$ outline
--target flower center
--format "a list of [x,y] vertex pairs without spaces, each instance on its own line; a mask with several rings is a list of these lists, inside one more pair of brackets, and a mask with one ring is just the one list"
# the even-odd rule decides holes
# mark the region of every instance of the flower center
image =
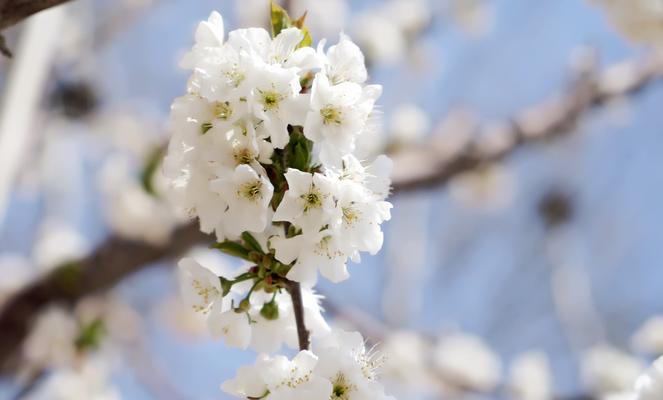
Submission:
[[226,72],[225,71],[225,75],[228,79],[230,84],[236,88],[242,83],[245,78],[245,74],[241,73],[236,67],[231,70]]
[[229,103],[230,102],[214,102],[213,105],[213,113],[216,118],[223,120],[227,120],[233,115],[233,110]]
[[207,307],[211,302],[213,297],[217,297],[219,293],[217,289],[213,287],[203,285],[198,279],[193,279],[192,285],[198,295],[202,300],[203,305],[193,305],[194,311],[199,312],[206,313],[208,309]]
[[254,159],[255,158],[253,154],[249,149],[244,147],[245,148],[236,149],[234,153],[234,159],[237,164],[237,165],[246,164],[250,164]]
[[262,97],[261,102],[263,105],[265,111],[272,110],[278,108],[280,101],[284,98],[281,94],[271,91],[259,91]]
[[343,256],[343,253],[335,247],[330,247],[332,239],[332,236],[329,235],[324,237],[315,245],[314,249],[314,253],[319,256],[328,258],[330,260]]
[[301,197],[304,201],[304,212],[307,212],[312,209],[319,208],[322,206],[322,202],[325,196],[314,186],[312,186],[308,193],[301,195]]
[[238,190],[238,195],[247,199],[251,201],[256,201],[263,198],[262,191],[262,182],[258,180],[254,180],[256,181],[251,181],[246,183],[241,186],[240,190]]
[[351,207],[342,207],[343,219],[343,220],[347,225],[351,225],[355,223],[359,218],[359,212],[353,208]]
[[333,387],[332,393],[329,400],[350,400],[350,392],[354,391],[356,388],[355,386],[348,382],[344,374],[339,372],[335,377],[332,383]]
[[323,124],[327,125],[332,124],[342,124],[342,118],[341,120],[342,113],[339,109],[334,107],[330,105],[327,105],[319,111],[323,119]]

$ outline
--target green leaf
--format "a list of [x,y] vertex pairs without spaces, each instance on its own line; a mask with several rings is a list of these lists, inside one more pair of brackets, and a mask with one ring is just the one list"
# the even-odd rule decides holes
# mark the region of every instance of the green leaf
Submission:
[[294,21],[292,21],[292,25],[300,29],[304,35],[304,37],[300,43],[298,44],[297,48],[307,47],[311,46],[313,42],[312,37],[309,30],[305,25],[305,21],[307,16],[307,10],[301,17]]
[[234,283],[234,282],[224,278],[220,276],[219,278],[222,289],[222,297],[225,297],[230,291]]
[[249,255],[249,251],[241,245],[235,242],[229,241],[223,241],[225,242],[217,243],[213,244],[211,247],[219,250],[227,254],[250,261]]
[[246,232],[243,232],[241,236],[246,245],[250,248],[258,252],[263,253],[263,252],[259,243],[250,233],[245,231]]
[[209,122],[206,122],[201,125],[201,132],[203,135],[209,131],[213,126],[213,124]]
[[153,181],[154,176],[163,158],[164,154],[164,148],[160,147],[157,147],[150,153],[147,159],[143,170],[141,174],[141,182],[143,187],[146,192],[153,196],[157,196],[154,186]]
[[290,17],[285,9],[272,1],[271,3],[271,27],[272,37],[276,37],[282,30],[292,27],[296,27],[300,29],[304,35],[302,41],[298,44],[297,48],[308,47],[312,45],[313,41],[309,30],[305,25],[305,20],[307,15],[307,11],[299,18],[293,21]]
[[96,319],[86,326],[83,327],[80,333],[75,342],[77,348],[82,349],[95,349],[99,347],[103,338],[106,334],[106,330],[103,321],[100,319]]
[[281,31],[287,28],[292,27],[292,22],[286,10],[277,4],[276,5],[272,0],[271,5],[271,25],[272,37],[276,37]]
[[304,136],[302,126],[294,126],[292,129],[289,142],[285,149],[286,153],[286,161],[287,167],[299,169],[299,170],[309,172],[311,164],[313,143]]

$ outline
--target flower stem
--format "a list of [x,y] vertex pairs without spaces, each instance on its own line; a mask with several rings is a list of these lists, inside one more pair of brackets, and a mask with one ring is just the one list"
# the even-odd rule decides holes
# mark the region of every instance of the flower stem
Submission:
[[287,289],[291,297],[294,311],[300,350],[308,350],[310,346],[310,334],[305,325],[304,309],[303,305],[301,288],[300,283],[288,280],[286,280]]

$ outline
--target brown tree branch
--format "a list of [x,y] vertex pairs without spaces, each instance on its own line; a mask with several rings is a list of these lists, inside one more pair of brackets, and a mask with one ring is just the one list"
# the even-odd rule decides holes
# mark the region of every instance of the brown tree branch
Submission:
[[[568,134],[584,113],[613,99],[636,94],[645,87],[663,76],[663,62],[659,57],[650,56],[612,67],[597,75],[592,68],[584,70],[575,84],[570,87],[565,95],[516,117],[505,129],[506,145],[499,147],[486,146],[478,139],[472,140],[459,151],[450,155],[440,150],[440,138],[434,136],[426,145],[405,148],[392,153],[395,163],[394,192],[399,193],[435,187],[444,184],[457,175],[502,159],[527,144],[534,143]],[[197,224],[191,223],[176,230],[169,242],[161,247],[111,237],[89,256],[81,261],[59,269],[29,286],[15,295],[6,305],[0,314],[0,365],[11,372],[11,365],[34,317],[48,305],[59,302],[72,303],[88,294],[108,289],[125,277],[153,262],[175,256],[196,244],[211,239],[199,232]]]
[[40,11],[66,3],[71,0],[0,0],[0,31],[9,27]]

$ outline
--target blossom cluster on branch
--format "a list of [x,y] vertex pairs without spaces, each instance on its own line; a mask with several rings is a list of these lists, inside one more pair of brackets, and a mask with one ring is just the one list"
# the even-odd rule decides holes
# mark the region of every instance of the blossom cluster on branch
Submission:
[[[202,232],[217,234],[216,248],[246,262],[239,271],[215,271],[189,257],[180,261],[182,296],[195,311],[206,314],[210,332],[235,348],[252,348],[262,354],[255,366],[242,368],[236,378],[223,384],[225,392],[248,399],[389,399],[375,377],[381,358],[366,350],[360,334],[331,330],[322,317],[318,297],[312,289],[320,274],[334,283],[348,279],[347,261],[359,261],[361,251],[376,254],[383,245],[382,223],[390,218],[391,204],[384,200],[389,195],[391,162],[385,155],[367,161],[358,141],[373,132],[376,105],[382,86],[365,84],[368,77],[363,54],[350,38],[342,34],[338,43],[327,48],[323,40],[315,49],[303,18],[292,20],[280,6],[271,5],[272,34],[261,28],[232,30],[226,39],[222,16],[215,12],[197,28],[195,45],[182,61],[182,67],[192,70],[186,95],[174,100],[171,113],[173,133],[164,162],[164,173],[170,181],[170,196],[174,204],[199,220]],[[284,345],[299,347],[300,353],[290,360],[283,356],[269,356]],[[316,339],[311,350],[309,335]]]

